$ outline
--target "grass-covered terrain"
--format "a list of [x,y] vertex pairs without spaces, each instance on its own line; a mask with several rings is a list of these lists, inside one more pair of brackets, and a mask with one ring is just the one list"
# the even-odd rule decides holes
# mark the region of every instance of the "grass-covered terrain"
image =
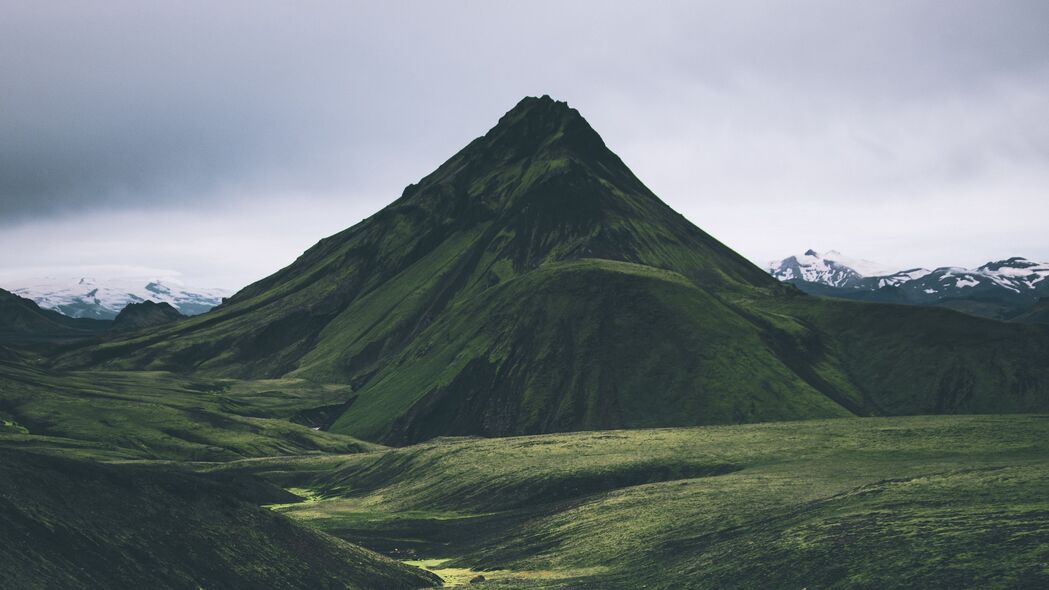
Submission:
[[1024,323],[1049,325],[1049,296],[1041,299],[1033,306],[1020,315],[1013,318],[1013,321],[1023,322]]
[[[307,424],[346,393],[341,389],[292,379],[251,381],[129,372],[44,372],[24,364],[0,363],[0,502],[4,502],[0,574],[29,588],[65,580],[63,587],[111,587],[139,583],[165,587],[252,587],[258,579],[296,579],[273,587],[336,587],[335,578],[350,588],[425,587],[435,584],[358,549],[359,545],[432,572],[454,585],[485,576],[484,588],[1032,588],[1049,583],[1049,417],[1034,415],[851,418],[728,426],[603,431],[506,438],[443,438],[395,449],[313,429]],[[411,580],[407,586],[358,581],[372,575]]]
[[197,474],[183,467],[190,461],[224,461],[249,457],[358,452],[381,448],[348,437],[313,430],[308,425],[312,409],[340,396],[340,389],[290,380],[242,382],[177,377],[169,374],[100,372],[47,373],[25,363],[26,355],[18,355],[20,362],[0,361],[0,588],[197,588],[412,589],[433,585],[438,578],[342,540],[299,526],[261,505],[297,501],[296,496],[251,477]]
[[46,449],[65,455],[75,448],[78,455],[107,459],[224,460],[248,457],[327,452],[354,452],[375,446],[343,435],[314,430],[309,424],[315,408],[341,404],[346,387],[318,385],[292,379],[252,381],[215,380],[176,376],[160,372],[46,372],[25,363],[0,362],[0,447]]
[[352,544],[296,524],[258,505],[287,500],[291,494],[247,478],[208,477],[186,472],[173,465],[148,466],[110,465],[0,449],[0,587],[23,590],[125,588],[186,589],[252,588],[370,590],[412,590],[434,584],[438,578]]
[[461,580],[482,573],[489,587],[602,588],[1030,588],[1049,586],[1049,420],[1042,416],[961,416],[851,419],[720,427],[600,432],[498,439],[442,439],[415,446],[340,457],[262,460],[230,463],[223,469],[256,473],[310,499],[274,509],[307,525],[359,542]]

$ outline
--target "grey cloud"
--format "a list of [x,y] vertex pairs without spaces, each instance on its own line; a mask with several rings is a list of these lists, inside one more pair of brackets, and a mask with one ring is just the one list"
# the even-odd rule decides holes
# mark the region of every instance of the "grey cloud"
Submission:
[[[0,27],[0,224],[21,224],[98,210],[203,208],[255,193],[310,192],[347,195],[377,208],[487,127],[524,94],[550,93],[577,106],[635,170],[673,205],[695,218],[711,210],[713,200],[732,200],[753,209],[795,199],[811,206],[826,202],[863,216],[871,200],[928,199],[966,183],[1022,203],[1028,193],[997,179],[1023,177],[1038,182],[1047,163],[1049,97],[1049,4],[1042,1],[918,1],[616,2],[201,2],[147,3],[117,0],[103,3],[8,3]],[[699,224],[728,236],[747,235],[740,227],[696,218]],[[761,256],[773,246],[744,243],[737,246]]]

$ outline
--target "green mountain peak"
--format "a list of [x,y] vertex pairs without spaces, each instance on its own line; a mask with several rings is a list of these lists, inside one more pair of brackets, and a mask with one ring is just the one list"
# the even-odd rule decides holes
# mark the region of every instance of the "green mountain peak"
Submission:
[[[1001,391],[1017,392],[993,404],[1004,411],[1028,410],[1049,383],[1049,377],[1022,360],[1049,348],[1049,333],[1026,342],[1019,326],[991,326],[929,310],[849,305],[800,296],[691,223],[654,195],[605,144],[577,110],[546,97],[523,99],[492,127],[369,219],[320,241],[289,266],[245,288],[212,312],[67,354],[58,360],[59,367],[102,366],[187,372],[228,377],[287,377],[352,386],[346,401],[312,412],[326,429],[380,442],[406,443],[443,435],[506,435],[588,429],[682,425],[984,408]],[[983,343],[994,341],[1016,349],[1010,354],[988,355]],[[975,342],[962,350],[954,343]]]
[[576,152],[576,156],[583,156],[607,149],[600,137],[578,111],[565,102],[552,100],[547,94],[540,98],[526,97],[500,119],[498,123],[485,137],[485,148],[493,148],[501,144],[517,149],[520,155],[529,156],[546,147]]
[[405,197],[419,193],[423,187],[441,194],[436,198],[448,200],[457,194],[478,200],[493,210],[508,207],[518,202],[521,194],[537,190],[558,190],[548,185],[552,179],[568,176],[593,176],[631,191],[646,190],[620,159],[608,149],[602,139],[576,109],[545,95],[541,98],[527,97],[504,115],[492,129],[466,146],[431,174],[405,190]]

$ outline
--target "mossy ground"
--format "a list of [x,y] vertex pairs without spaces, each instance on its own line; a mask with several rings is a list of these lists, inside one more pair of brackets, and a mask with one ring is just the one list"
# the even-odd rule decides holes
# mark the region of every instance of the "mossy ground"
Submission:
[[438,582],[436,577],[352,544],[292,522],[258,504],[294,498],[286,492],[253,479],[235,476],[196,474],[172,464],[106,464],[80,459],[70,459],[0,448],[0,587],[15,589],[53,589],[145,588],[166,589],[270,588],[316,590],[412,590]]
[[325,386],[292,379],[244,381],[182,377],[163,372],[47,372],[26,365],[0,362],[0,446],[36,449],[103,459],[152,459],[218,461],[249,457],[325,452],[342,453],[378,447],[346,436],[315,430],[307,425],[291,422],[304,410],[342,402],[346,386]]
[[[602,431],[503,438],[444,437],[402,448],[384,447],[290,422],[310,408],[325,407],[344,393],[340,388],[291,379],[254,381],[182,377],[160,372],[96,372],[45,373],[24,365],[0,365],[0,448],[143,466],[160,474],[191,469],[212,477],[260,477],[305,499],[259,499],[275,516],[289,517],[318,532],[358,543],[400,561],[442,560],[432,571],[456,581],[482,574],[490,588],[1027,588],[1049,585],[1049,419],[1040,415],[932,416],[836,419],[725,426]],[[210,511],[224,500],[206,499]]]
[[433,571],[459,579],[469,573],[492,571],[487,587],[610,588],[1025,588],[1049,585],[1049,418],[1043,416],[958,416],[832,420],[740,426],[585,433],[499,439],[444,439],[407,448],[346,456],[338,462],[304,458],[267,461],[264,467],[233,463],[227,468],[257,471],[277,481],[307,486],[322,499],[307,504],[282,506],[280,512],[313,527],[359,542],[405,560],[445,559]]

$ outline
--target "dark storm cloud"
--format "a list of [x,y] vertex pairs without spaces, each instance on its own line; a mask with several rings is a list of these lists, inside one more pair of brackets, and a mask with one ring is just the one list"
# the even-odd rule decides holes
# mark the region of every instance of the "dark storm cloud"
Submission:
[[[263,192],[337,193],[378,207],[489,126],[523,95],[547,92],[578,106],[644,179],[687,215],[708,215],[712,194],[752,207],[793,199],[837,207],[904,194],[927,203],[961,183],[1022,197],[1049,161],[1046,92],[1049,88],[1049,2],[1035,1],[846,1],[788,2],[369,2],[6,2],[0,22],[0,224],[24,223],[101,210],[200,209]],[[1031,180],[1022,187],[1000,185],[1001,178]],[[718,229],[733,238],[734,225]]]

